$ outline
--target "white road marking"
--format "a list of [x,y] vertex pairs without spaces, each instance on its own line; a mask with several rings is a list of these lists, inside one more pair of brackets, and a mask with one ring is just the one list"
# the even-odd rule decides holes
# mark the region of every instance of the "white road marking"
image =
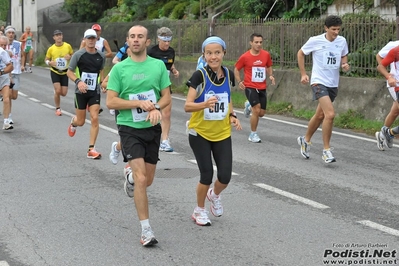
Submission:
[[324,209],[331,208],[327,206],[311,200],[305,198],[289,192],[284,191],[280,189],[270,186],[266,184],[260,183],[256,183],[252,185],[254,185],[259,187],[270,191],[275,193],[289,198],[303,203],[311,206],[315,208],[322,209]]
[[9,264],[5,261],[0,261],[0,266],[9,266]]
[[34,102],[40,102],[40,100],[34,98],[30,98],[28,99]]
[[[195,164],[197,164],[197,161],[195,160],[189,160],[187,161]],[[217,168],[214,164],[213,167],[214,171],[217,171]],[[232,172],[232,175],[240,175],[234,172]]]
[[399,236],[399,230],[398,230],[375,223],[371,221],[367,220],[358,221],[358,223],[359,223],[366,226],[373,228],[395,236]]

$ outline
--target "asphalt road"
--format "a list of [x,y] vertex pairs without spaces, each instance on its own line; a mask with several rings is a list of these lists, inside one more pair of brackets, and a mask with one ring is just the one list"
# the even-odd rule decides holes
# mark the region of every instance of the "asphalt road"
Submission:
[[196,202],[195,188],[200,176],[185,133],[185,122],[189,116],[183,110],[184,98],[173,94],[172,128],[170,136],[175,153],[161,153],[154,183],[149,189],[150,221],[160,244],[146,249],[139,244],[140,228],[133,201],[123,193],[123,162],[113,166],[108,159],[111,143],[118,139],[114,119],[106,110],[100,116],[101,127],[96,147],[104,155],[101,160],[86,159],[90,125],[79,128],[74,138],[68,137],[67,128],[73,113],[73,86],[61,103],[64,115],[58,118],[54,113],[53,92],[49,70],[35,67],[32,74],[22,73],[20,95],[13,103],[13,117],[16,127],[11,131],[0,131],[0,266],[39,265],[254,265],[281,266],[310,266],[333,265],[333,259],[336,265],[399,265],[397,251],[399,247],[398,146],[383,152],[379,151],[373,138],[335,128],[331,143],[337,163],[325,164],[321,159],[322,143],[320,130],[314,135],[310,160],[304,159],[300,154],[296,138],[305,133],[307,122],[279,116],[267,116],[260,121],[258,131],[263,143],[253,144],[248,142],[249,121],[237,110],[244,128],[232,133],[234,156],[232,182],[222,195],[225,212],[221,218],[211,217],[212,227],[199,227],[189,219]]

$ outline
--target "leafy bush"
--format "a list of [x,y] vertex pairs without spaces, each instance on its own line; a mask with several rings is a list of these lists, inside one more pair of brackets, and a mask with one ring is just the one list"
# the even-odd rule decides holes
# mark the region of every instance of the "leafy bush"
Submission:
[[185,10],[188,4],[189,3],[181,3],[177,5],[176,5],[173,10],[170,16],[173,19],[181,19],[183,18],[185,14]]
[[[75,22],[89,22],[96,21],[100,18],[102,14],[100,12],[95,3],[90,2],[90,0],[65,0],[63,7],[63,9],[69,13],[69,14],[73,14],[72,19]],[[77,4],[80,3],[79,5]]]
[[169,17],[175,7],[179,2],[177,1],[171,1],[167,3],[166,3],[163,7],[161,11],[161,17]]
[[160,9],[159,11],[158,6],[154,5],[152,5],[147,8],[147,18],[150,19],[155,19],[159,18],[160,14]]
[[200,14],[200,6],[201,8],[200,2],[196,1],[193,1],[191,5],[191,9],[190,13],[193,14],[193,15],[198,17]]

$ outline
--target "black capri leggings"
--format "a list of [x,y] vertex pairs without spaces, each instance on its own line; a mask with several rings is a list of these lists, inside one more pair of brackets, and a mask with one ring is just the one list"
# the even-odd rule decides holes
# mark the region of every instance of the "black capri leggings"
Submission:
[[213,167],[211,155],[212,154],[217,167],[217,177],[220,183],[224,184],[228,184],[231,179],[232,167],[232,147],[231,136],[221,141],[213,142],[209,141],[199,135],[195,136],[189,134],[189,144],[192,149],[196,159],[200,172],[200,183],[204,185],[211,185],[213,177]]

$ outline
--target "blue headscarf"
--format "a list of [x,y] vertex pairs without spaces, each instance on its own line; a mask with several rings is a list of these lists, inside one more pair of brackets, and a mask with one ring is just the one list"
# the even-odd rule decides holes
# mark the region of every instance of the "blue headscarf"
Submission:
[[223,48],[225,51],[226,49],[226,45],[224,41],[219,37],[215,36],[212,36],[206,39],[205,40],[202,45],[202,51],[204,54],[205,46],[209,44],[214,43],[220,44]]

